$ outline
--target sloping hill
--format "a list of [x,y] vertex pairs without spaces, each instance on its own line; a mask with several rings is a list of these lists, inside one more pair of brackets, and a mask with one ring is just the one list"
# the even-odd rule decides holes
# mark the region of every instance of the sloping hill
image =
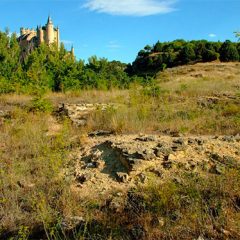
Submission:
[[200,63],[193,65],[187,65],[174,68],[170,68],[158,74],[157,78],[159,82],[163,88],[167,89],[173,93],[173,92],[184,88],[185,92],[191,95],[198,95],[196,96],[219,94],[227,94],[234,95],[239,94],[240,90],[240,63],[224,63],[214,62],[212,63]]

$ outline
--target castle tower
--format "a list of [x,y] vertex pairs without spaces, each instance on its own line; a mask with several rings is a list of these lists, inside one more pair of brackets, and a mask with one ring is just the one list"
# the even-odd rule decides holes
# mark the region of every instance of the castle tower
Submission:
[[42,44],[43,42],[44,44],[44,34],[43,30],[41,26],[39,26],[38,28],[37,26],[37,31],[38,45]]
[[53,23],[49,15],[46,27],[46,44],[48,45],[52,45],[50,44],[54,43],[54,28]]

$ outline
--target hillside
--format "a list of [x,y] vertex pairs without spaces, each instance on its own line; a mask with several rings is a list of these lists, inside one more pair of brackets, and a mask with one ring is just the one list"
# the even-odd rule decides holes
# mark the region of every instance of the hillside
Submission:
[[140,50],[135,60],[132,64],[129,72],[139,75],[145,76],[150,75],[154,76],[159,70],[163,70],[169,68],[190,64],[211,62],[220,60],[222,62],[239,62],[240,50],[240,44],[236,42],[232,42],[228,40],[224,42],[212,42],[205,40],[200,40],[186,41],[182,39],[178,39],[170,42],[158,42],[152,46],[148,45],[144,47],[144,49]]
[[0,95],[0,239],[9,239],[13,237],[20,239],[126,239],[134,240],[181,239],[240,239],[240,69],[240,63],[222,63],[216,62],[189,65],[168,69],[158,73],[156,81],[144,86],[133,83],[128,90],[111,90],[107,91],[93,90],[74,91],[66,93],[49,93],[41,97],[25,95]]

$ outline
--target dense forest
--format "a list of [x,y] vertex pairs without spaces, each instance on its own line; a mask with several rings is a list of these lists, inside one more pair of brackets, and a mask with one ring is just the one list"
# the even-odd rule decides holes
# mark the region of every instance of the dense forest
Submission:
[[31,52],[25,60],[21,62],[21,51],[18,43],[16,34],[10,35],[8,31],[0,32],[0,93],[9,93],[13,92],[22,93],[32,93],[48,91],[63,91],[83,89],[97,89],[128,88],[133,83],[146,84],[153,81],[153,77],[157,72],[166,68],[192,63],[213,61],[217,60],[224,61],[240,61],[240,43],[234,43],[227,40],[223,43],[219,42],[209,42],[205,40],[197,41],[192,41],[176,40],[172,42],[158,42],[152,47],[148,45],[138,53],[136,60],[131,64],[127,64],[116,61],[109,61],[104,58],[90,57],[87,63],[82,60],[77,60],[65,50],[63,43],[58,52],[56,47],[43,45]]

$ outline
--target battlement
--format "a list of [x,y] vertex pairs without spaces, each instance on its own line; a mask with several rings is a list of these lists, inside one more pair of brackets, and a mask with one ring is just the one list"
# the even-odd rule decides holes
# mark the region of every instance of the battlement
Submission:
[[23,28],[23,26],[20,30],[20,34],[22,35],[29,34],[37,35],[37,31],[36,30],[32,28],[33,29],[27,28]]

